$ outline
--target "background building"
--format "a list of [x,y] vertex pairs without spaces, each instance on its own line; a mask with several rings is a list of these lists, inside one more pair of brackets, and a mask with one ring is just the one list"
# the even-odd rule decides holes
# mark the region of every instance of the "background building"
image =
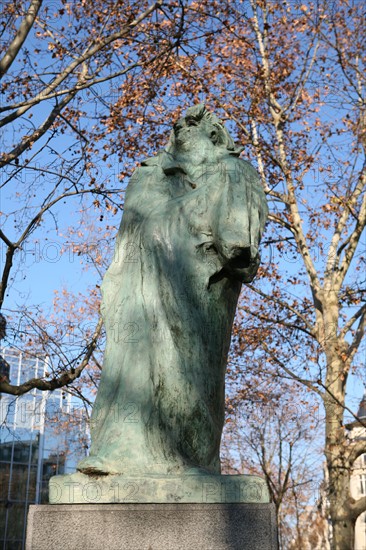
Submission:
[[[354,461],[351,479],[351,494],[356,500],[366,495],[366,453],[358,457],[355,463]],[[355,527],[355,550],[366,550],[366,512],[363,512],[357,519]],[[365,449],[366,447],[366,428],[359,421],[355,421],[347,425],[351,439],[365,440]],[[361,402],[356,416],[366,424],[366,390]]]
[[[3,394],[0,399],[0,550],[23,550],[25,543],[26,521],[29,504],[48,502],[48,481],[52,475],[75,472],[76,463],[86,454],[88,438],[86,415],[72,399],[70,395],[61,390],[50,392],[32,390],[31,392],[19,397]],[[7,376],[12,383],[19,384],[30,378],[43,377],[47,369],[47,359],[43,360],[23,353],[11,348],[5,348],[1,350],[3,376],[8,369]]]

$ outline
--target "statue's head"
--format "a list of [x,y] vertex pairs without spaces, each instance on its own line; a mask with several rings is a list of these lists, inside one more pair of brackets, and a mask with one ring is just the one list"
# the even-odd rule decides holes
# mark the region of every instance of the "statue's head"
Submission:
[[213,113],[209,112],[203,104],[198,104],[188,109],[183,117],[176,122],[173,127],[169,142],[166,148],[167,152],[174,154],[175,151],[188,151],[199,146],[209,145],[229,151],[230,153],[238,156],[242,149],[236,148],[233,140],[223,123]]

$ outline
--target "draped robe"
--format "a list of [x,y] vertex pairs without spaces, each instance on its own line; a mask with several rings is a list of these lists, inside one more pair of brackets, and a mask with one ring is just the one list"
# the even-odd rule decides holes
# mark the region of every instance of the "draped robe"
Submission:
[[179,474],[189,471],[220,472],[219,448],[224,419],[225,373],[233,320],[242,283],[253,280],[259,264],[258,248],[267,215],[266,200],[256,172],[250,164],[220,148],[215,164],[203,165],[199,176],[192,183],[184,167],[165,151],[146,161],[135,172],[127,188],[124,212],[118,236],[113,260],[105,276],[102,287],[102,309],[107,335],[107,342],[100,385],[92,416],[92,442],[90,456],[79,464],[78,469],[84,473],[155,474]]

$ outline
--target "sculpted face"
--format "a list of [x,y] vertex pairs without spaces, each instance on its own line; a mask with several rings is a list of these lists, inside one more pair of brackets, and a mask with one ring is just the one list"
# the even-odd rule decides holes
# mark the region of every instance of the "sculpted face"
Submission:
[[218,132],[214,125],[205,120],[187,116],[188,117],[181,118],[173,127],[175,142],[175,148],[178,150],[187,150],[195,148],[201,144],[204,147],[211,146],[215,144],[217,140]]
[[207,111],[204,104],[197,104],[187,110],[185,116],[180,119],[174,124],[169,141],[165,150],[170,154],[179,159],[180,163],[183,159],[191,159],[196,164],[200,161],[212,159],[229,152],[230,155],[239,156],[243,149],[235,146],[234,142],[225,126],[214,114]]
[[165,151],[184,167],[184,169],[192,180],[199,176],[199,170],[203,164],[218,162],[219,159],[228,154],[236,156],[240,155],[242,148],[236,148],[233,140],[222,122],[213,114],[207,111],[202,103],[188,109],[184,117],[180,118],[174,125]]

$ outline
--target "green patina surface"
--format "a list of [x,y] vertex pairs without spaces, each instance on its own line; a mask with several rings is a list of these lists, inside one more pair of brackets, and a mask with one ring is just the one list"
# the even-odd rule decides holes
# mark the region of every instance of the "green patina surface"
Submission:
[[191,108],[175,126],[166,149],[144,162],[135,172],[128,186],[123,217],[117,240],[114,258],[104,278],[102,308],[107,334],[107,340],[102,377],[92,416],[92,443],[90,456],[78,464],[78,471],[91,475],[163,475],[180,476],[188,472],[220,474],[219,450],[224,418],[224,380],[233,320],[242,283],[253,280],[259,265],[258,247],[267,216],[266,200],[256,172],[249,163],[238,158],[239,153],[225,127],[201,105]]

